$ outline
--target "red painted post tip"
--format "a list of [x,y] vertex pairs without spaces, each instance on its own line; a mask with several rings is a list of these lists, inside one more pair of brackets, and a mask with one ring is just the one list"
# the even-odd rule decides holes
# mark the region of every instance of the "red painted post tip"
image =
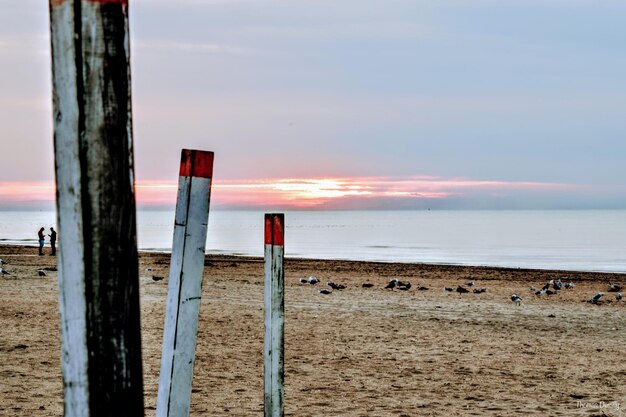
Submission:
[[213,172],[214,153],[209,151],[192,150],[188,149],[183,149],[181,153],[181,159],[179,175],[182,176],[187,176],[207,178],[212,178]]
[[265,244],[284,246],[284,213],[272,213],[270,214],[265,214]]

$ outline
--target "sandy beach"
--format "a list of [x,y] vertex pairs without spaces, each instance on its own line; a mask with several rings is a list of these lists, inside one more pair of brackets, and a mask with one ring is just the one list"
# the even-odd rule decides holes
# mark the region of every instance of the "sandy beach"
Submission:
[[[483,415],[504,416],[626,416],[626,303],[607,291],[610,282],[626,285],[626,275],[454,266],[286,259],[285,399],[287,416],[459,416]],[[206,259],[191,414],[195,416],[262,416],[263,286],[263,259],[209,255]],[[60,416],[63,412],[58,309],[56,258],[36,256],[37,248],[0,246],[0,256],[9,275],[0,276],[0,416]],[[169,260],[168,254],[140,253],[141,312],[146,416],[155,414]],[[538,298],[528,288],[543,286],[551,277],[574,282],[575,288]],[[474,280],[476,288],[485,287],[487,292],[462,294],[444,291],[444,287],[455,287]],[[383,289],[392,277],[413,283],[409,291]],[[348,288],[324,296],[317,291],[329,279]],[[316,276],[323,282],[314,286],[298,282],[300,277]],[[597,304],[586,302],[598,291],[605,291],[604,302]],[[524,297],[520,307],[509,299],[514,292]],[[46,268],[46,276],[40,277],[37,271]],[[375,284],[372,288],[362,288],[363,283]],[[153,276],[166,278],[155,282]]]

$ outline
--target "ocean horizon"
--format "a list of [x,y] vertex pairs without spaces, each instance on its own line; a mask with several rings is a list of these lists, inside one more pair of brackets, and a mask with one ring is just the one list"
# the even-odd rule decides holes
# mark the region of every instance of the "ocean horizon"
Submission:
[[[626,210],[421,210],[383,211],[365,210],[361,211],[286,211],[285,250],[287,257],[367,261],[421,263],[581,271],[626,272]],[[263,256],[263,211],[249,210],[214,210],[210,212],[207,239],[207,253],[249,256]],[[56,225],[56,213],[52,211],[0,211],[0,244],[36,245],[37,230],[43,226],[47,228]],[[173,210],[137,210],[138,246],[140,250],[170,252],[172,243],[174,215]]]

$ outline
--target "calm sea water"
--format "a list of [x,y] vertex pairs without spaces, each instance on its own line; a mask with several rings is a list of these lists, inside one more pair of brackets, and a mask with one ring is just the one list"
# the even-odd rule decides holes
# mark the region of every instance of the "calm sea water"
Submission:
[[[593,211],[589,210],[567,211],[360,211],[286,212],[286,255],[293,257],[479,265],[532,268],[626,272],[626,210]],[[249,211],[213,211],[210,216],[206,252],[263,256],[263,212]],[[0,243],[36,244],[36,231],[42,226],[55,225],[55,212],[0,212]],[[139,211],[138,216],[138,243],[141,250],[170,251],[173,231],[173,211]]]

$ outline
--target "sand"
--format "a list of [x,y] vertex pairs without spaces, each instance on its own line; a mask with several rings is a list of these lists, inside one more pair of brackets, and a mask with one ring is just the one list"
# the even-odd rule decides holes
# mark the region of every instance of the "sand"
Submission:
[[[607,293],[606,302],[596,305],[586,302],[596,291],[608,289],[608,282],[626,283],[626,275],[471,267],[288,259],[286,265],[285,415],[298,416],[560,416],[626,416],[626,303],[613,301],[615,295]],[[263,260],[253,258],[209,256],[206,262],[191,412],[192,416],[262,416],[263,286]],[[48,271],[46,277],[38,277],[37,269],[56,267],[56,257],[37,257],[35,248],[0,246],[0,257],[9,262],[5,267],[11,274],[0,277],[0,416],[60,416],[63,411],[56,271]],[[155,282],[152,275],[168,277],[168,254],[140,254],[141,311],[146,415],[154,415],[168,278]],[[540,286],[553,277],[574,281],[575,288],[550,297],[537,297],[528,290],[531,285]],[[298,278],[312,276],[347,285],[347,289],[322,296],[314,286],[300,284]],[[488,290],[482,294],[445,293],[444,286],[455,287],[470,280]],[[412,282],[413,288],[406,292],[382,288],[393,277]],[[525,299],[518,308],[509,298],[515,292]],[[361,288],[363,282],[375,283],[375,288]],[[430,288],[426,292],[414,289],[418,284]]]

